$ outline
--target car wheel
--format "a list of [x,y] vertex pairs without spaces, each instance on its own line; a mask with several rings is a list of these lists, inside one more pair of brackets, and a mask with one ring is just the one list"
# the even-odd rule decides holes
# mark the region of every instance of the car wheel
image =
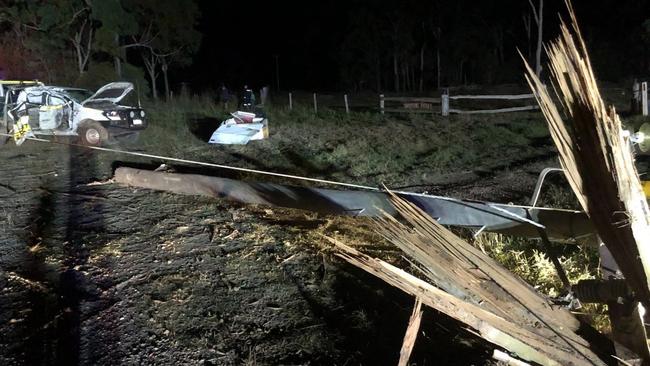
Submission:
[[99,123],[95,121],[88,121],[82,123],[80,128],[78,129],[78,133],[80,141],[83,145],[92,146],[100,146],[108,140],[109,135],[107,130]]

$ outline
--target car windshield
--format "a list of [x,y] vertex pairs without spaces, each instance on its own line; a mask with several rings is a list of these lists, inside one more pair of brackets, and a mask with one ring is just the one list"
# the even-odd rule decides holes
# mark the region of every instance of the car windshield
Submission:
[[80,103],[92,96],[94,94],[90,91],[85,89],[65,89],[65,93],[72,99],[77,102]]

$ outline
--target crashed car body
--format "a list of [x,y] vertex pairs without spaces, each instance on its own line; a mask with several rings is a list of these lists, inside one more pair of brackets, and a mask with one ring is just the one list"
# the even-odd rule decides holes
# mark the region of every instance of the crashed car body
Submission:
[[0,80],[0,98],[1,96],[0,102],[4,102],[4,97],[7,89],[13,86],[21,86],[25,87],[30,86],[43,85],[42,83],[36,80]]
[[[41,86],[45,85],[36,80],[0,80],[0,113],[4,111],[5,99],[6,95],[10,89],[19,88],[24,88],[30,86]],[[1,122],[4,114],[0,118]]]
[[3,114],[4,127],[9,131],[19,118],[27,116],[31,131],[36,135],[78,136],[83,144],[96,146],[101,145],[118,136],[127,135],[133,136],[146,127],[145,111],[141,108],[125,106],[118,104],[123,98],[133,90],[133,84],[128,82],[115,82],[106,85],[98,90],[95,94],[87,98],[81,99],[91,93],[84,89],[37,85],[25,87],[9,87],[6,93]]
[[209,144],[246,144],[252,140],[259,140],[267,138],[269,135],[267,118],[262,115],[258,116],[258,114],[239,111],[230,114],[232,117],[222,122],[218,128],[213,133],[208,141]]

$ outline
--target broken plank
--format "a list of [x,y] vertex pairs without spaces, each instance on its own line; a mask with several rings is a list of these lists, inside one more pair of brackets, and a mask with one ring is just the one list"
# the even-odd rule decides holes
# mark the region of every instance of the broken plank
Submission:
[[398,364],[400,366],[407,366],[418,334],[423,313],[422,309],[421,311],[422,302],[418,297],[416,299],[412,314],[411,314],[400,352],[400,358]]
[[465,324],[475,331],[484,339],[516,354],[520,359],[544,365],[605,365],[605,363],[585,345],[567,340],[568,344],[560,344],[491,313],[480,307],[461,300],[406,272],[384,261],[370,257],[332,238],[325,238],[335,245],[338,250],[337,256],[413,296],[420,298],[423,303]]

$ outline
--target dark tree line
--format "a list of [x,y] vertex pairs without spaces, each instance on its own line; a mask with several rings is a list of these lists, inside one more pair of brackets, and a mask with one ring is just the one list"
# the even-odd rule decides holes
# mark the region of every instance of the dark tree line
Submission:
[[[286,1],[283,8],[272,2],[217,2],[205,0],[0,0],[0,69],[9,70],[11,77],[36,78],[53,82],[66,82],[89,86],[116,79],[129,79],[151,87],[151,95],[169,94],[170,78],[191,82],[195,88],[213,89],[222,82],[277,85],[280,73],[283,88],[337,89],[403,91],[421,91],[456,85],[523,82],[522,61],[517,50],[533,65],[543,64],[544,56],[539,45],[557,34],[560,13],[564,13],[564,0],[326,0],[315,2]],[[650,0],[573,0],[599,79],[613,81],[650,76]]]
[[[186,66],[192,62],[192,55],[199,47],[201,35],[194,29],[200,12],[194,1],[162,0],[8,0],[0,9],[0,67],[13,78],[38,78],[47,82],[70,83],[95,87],[104,82],[115,80],[132,80],[145,87],[144,75],[148,80],[152,96],[156,99],[161,88],[168,97],[170,92],[168,73],[170,68]],[[162,89],[159,80],[162,75]]]
[[[559,22],[558,13],[564,13],[564,0],[484,0],[480,1],[464,0],[405,0],[388,3],[365,0],[353,0],[348,7],[348,28],[341,45],[340,56],[341,80],[347,88],[404,91],[418,91],[452,85],[522,82],[522,62],[517,50],[535,67],[544,57],[540,40],[545,41],[556,34]],[[575,0],[574,4],[582,27],[587,37],[597,71],[603,78],[611,80],[649,74],[650,14],[647,0],[628,0],[621,2],[607,0],[594,2]],[[536,68],[542,72],[541,65]]]

